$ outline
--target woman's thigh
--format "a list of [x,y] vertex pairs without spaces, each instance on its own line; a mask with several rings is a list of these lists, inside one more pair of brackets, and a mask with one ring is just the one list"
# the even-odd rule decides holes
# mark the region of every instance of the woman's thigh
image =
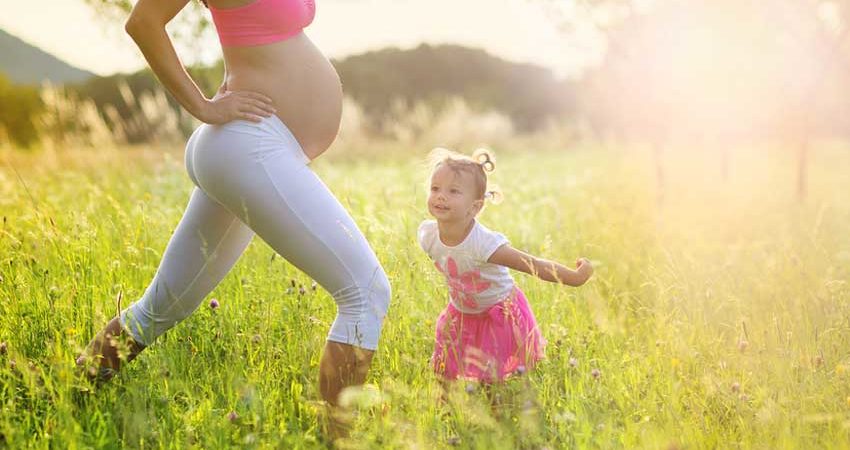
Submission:
[[359,317],[369,316],[371,320],[364,326],[377,327],[386,312],[389,297],[389,285],[375,254],[350,215],[311,168],[294,138],[274,134],[275,129],[268,130],[269,136],[257,132],[257,128],[247,123],[241,123],[227,131],[222,129],[200,137],[194,160],[195,173],[200,186],[212,197],[228,208],[283,257],[314,279],[336,298],[341,314]]

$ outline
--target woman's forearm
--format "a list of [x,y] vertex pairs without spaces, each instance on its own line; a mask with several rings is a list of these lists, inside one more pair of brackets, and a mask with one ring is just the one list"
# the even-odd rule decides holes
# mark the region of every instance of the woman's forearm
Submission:
[[166,33],[164,25],[152,20],[137,19],[131,18],[126,22],[125,29],[137,44],[153,71],[160,81],[172,95],[190,114],[203,121],[207,100],[185,69],[178,57],[170,39]]

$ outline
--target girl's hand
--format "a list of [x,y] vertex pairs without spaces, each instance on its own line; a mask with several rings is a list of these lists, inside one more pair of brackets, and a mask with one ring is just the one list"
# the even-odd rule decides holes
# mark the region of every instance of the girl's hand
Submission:
[[592,275],[594,270],[591,262],[587,259],[582,257],[577,259],[576,262],[577,272],[583,280],[582,284],[588,280]]
[[228,91],[223,85],[213,98],[207,101],[203,110],[198,118],[202,121],[209,124],[221,124],[240,119],[259,123],[263,118],[272,116],[276,111],[272,104],[272,100],[265,95],[249,91]]

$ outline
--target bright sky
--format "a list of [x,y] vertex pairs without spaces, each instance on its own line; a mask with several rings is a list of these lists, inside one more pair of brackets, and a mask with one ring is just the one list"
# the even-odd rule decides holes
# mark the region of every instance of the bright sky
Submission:
[[[411,48],[423,42],[434,44],[452,43],[485,49],[492,54],[512,61],[531,62],[551,68],[561,75],[574,74],[600,54],[599,45],[590,32],[568,37],[557,31],[556,24],[547,18],[546,13],[535,0],[317,0],[317,17],[306,32],[328,56],[338,58],[388,46]],[[96,18],[94,12],[80,0],[0,0],[0,28],[78,67],[103,75],[139,70],[145,63],[134,44],[123,32],[123,23],[111,22]],[[202,58],[207,61],[217,56],[218,47],[216,37],[211,33],[200,46],[211,50]],[[189,63],[194,52],[181,51],[184,61]]]

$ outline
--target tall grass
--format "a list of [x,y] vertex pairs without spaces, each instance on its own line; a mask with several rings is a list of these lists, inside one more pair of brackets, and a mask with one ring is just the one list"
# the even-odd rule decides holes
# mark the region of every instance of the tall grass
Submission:
[[[345,396],[354,427],[352,438],[341,445],[353,448],[816,448],[847,448],[850,441],[850,329],[848,305],[850,262],[849,156],[845,146],[822,145],[815,149],[809,198],[801,204],[794,195],[793,156],[780,148],[735,148],[725,179],[719,152],[672,149],[664,154],[665,184],[656,183],[653,153],[637,147],[583,148],[540,152],[514,141],[493,147],[499,159],[493,179],[506,194],[504,203],[486,208],[480,220],[507,235],[517,248],[568,263],[583,255],[598,263],[593,281],[579,289],[559,287],[516,273],[548,340],[547,359],[537,370],[494,390],[504,407],[494,412],[479,387],[458,384],[445,404],[428,365],[435,319],[447,299],[441,279],[415,242],[415,229],[425,216],[423,183],[426,171],[418,158],[381,158],[380,152],[353,161],[336,155],[317,161],[314,167],[351,212],[390,276],[394,297],[367,388]],[[179,151],[105,149],[24,154],[4,151],[0,175],[0,333],[0,447],[23,448],[314,448],[323,446],[317,423],[320,410],[315,382],[320,349],[336,310],[330,297],[258,239],[212,295],[223,306],[213,310],[206,305],[168,333],[108,385],[93,390],[74,373],[73,357],[118,308],[139,297],[152,277],[168,239],[185,206],[190,188]]]
[[[168,94],[160,85],[149,91],[134,93],[127,82],[121,82],[117,86],[119,100],[98,105],[92,98],[81,97],[68,88],[46,82],[37,90],[44,109],[31,118],[38,138],[32,147],[37,150],[60,151],[70,148],[102,149],[142,142],[158,146],[177,146],[186,140],[188,132],[200,123],[184,110],[169,103]],[[396,102],[385,118],[379,121],[365,113],[354,99],[345,97],[340,135],[335,147],[345,150],[339,154],[355,158],[380,146],[384,152],[410,154],[405,150],[425,142],[448,146],[464,146],[505,141],[513,137],[513,126],[510,117],[497,111],[475,109],[460,97],[446,99],[441,106],[424,102],[411,105],[401,101]],[[8,130],[0,124],[0,149],[8,150],[15,146]]]

